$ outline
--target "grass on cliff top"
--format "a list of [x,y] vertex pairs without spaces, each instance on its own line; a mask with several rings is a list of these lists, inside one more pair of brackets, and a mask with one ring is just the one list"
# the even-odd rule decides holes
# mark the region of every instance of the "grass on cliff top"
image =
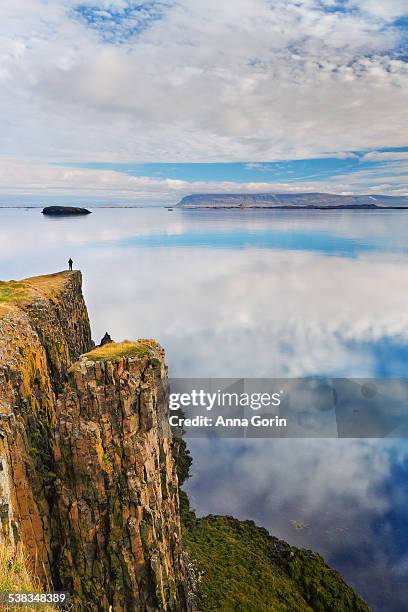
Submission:
[[[27,559],[21,549],[15,551],[9,546],[2,544],[0,546],[0,592],[18,592],[22,593],[35,592],[42,592],[44,591],[38,579],[35,578],[28,567]],[[21,612],[34,609],[31,607],[25,606],[21,607],[0,605],[1,610]],[[38,604],[34,608],[39,612],[57,612],[57,609],[51,606]]]
[[138,341],[139,342],[132,342],[126,340],[118,343],[114,342],[106,344],[91,351],[85,355],[92,361],[117,361],[126,356],[133,356],[142,357],[150,354],[151,347],[146,343]]
[[38,290],[46,294],[61,289],[70,275],[79,273],[66,271],[53,274],[33,277],[17,281],[0,281],[0,304],[8,304],[19,303],[27,300],[33,297],[33,291]]
[[77,270],[72,271],[66,270],[52,274],[30,277],[25,279],[24,278],[22,282],[33,288],[39,289],[46,292],[50,290],[57,290],[63,287],[68,279],[74,276],[80,275],[80,272]]
[[7,281],[9,282],[0,281],[0,303],[15,303],[27,299],[29,294],[26,286],[23,281]]

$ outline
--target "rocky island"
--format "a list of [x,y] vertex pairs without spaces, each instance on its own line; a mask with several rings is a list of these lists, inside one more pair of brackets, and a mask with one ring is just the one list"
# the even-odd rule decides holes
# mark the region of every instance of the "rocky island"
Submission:
[[49,216],[76,216],[92,214],[90,213],[92,212],[84,208],[68,206],[49,206],[42,209],[42,214]]
[[343,195],[323,193],[243,193],[239,194],[197,194],[186,196],[176,205],[184,209],[194,209],[198,208],[217,209],[221,208],[226,209],[234,208],[245,209],[251,208],[272,209],[304,209],[311,210],[358,209],[362,210],[385,209],[408,209],[408,196],[401,196],[397,197],[378,195]]
[[191,459],[184,440],[173,438],[168,423],[168,381],[163,349],[153,340],[107,342],[96,348],[92,340],[88,316],[81,288],[81,272],[75,271],[0,283],[0,550],[7,550],[11,559],[24,549],[28,570],[40,586],[70,592],[74,610],[94,612],[220,610],[304,610],[369,611],[367,605],[318,554],[289,546],[250,523],[227,517],[197,518],[180,486],[188,476]]

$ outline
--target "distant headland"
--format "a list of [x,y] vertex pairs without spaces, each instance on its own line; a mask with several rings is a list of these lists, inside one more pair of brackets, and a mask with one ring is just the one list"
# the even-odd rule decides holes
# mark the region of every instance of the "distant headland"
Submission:
[[88,215],[92,212],[84,208],[67,206],[46,206],[42,211],[43,215],[54,216],[66,216],[83,215]]
[[408,209],[408,196],[362,195],[343,195],[323,193],[262,193],[250,194],[246,193],[238,194],[208,194],[197,194],[186,196],[176,205],[185,209],[206,208],[210,209],[227,208],[234,208],[245,209],[250,208],[273,209],[305,209],[309,210],[354,209],[362,210],[383,209]]

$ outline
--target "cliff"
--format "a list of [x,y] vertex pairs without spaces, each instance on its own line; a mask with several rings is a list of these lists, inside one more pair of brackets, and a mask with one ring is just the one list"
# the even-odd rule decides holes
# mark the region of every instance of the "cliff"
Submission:
[[14,546],[21,542],[29,555],[34,572],[45,582],[51,580],[54,587],[72,592],[75,609],[98,610],[178,610],[187,610],[178,507],[178,485],[167,418],[167,375],[163,352],[156,343],[148,341],[107,345],[99,349],[93,348],[88,317],[81,290],[80,272],[64,273],[0,284],[0,481],[1,541]]
[[81,601],[99,602],[104,610],[113,605],[113,610],[185,610],[177,483],[167,412],[167,374],[161,348],[155,342],[143,341],[123,348],[109,345],[109,349],[97,349],[72,366],[65,390],[58,400],[55,445],[57,514],[61,520],[59,572],[60,582],[77,594]]
[[220,610],[347,610],[365,612],[369,609],[353,590],[316,554],[289,546],[248,522],[241,522],[229,517],[196,518],[180,485],[188,476],[191,460],[184,439],[172,439],[168,421],[168,381],[163,349],[152,339],[93,346],[87,311],[82,295],[80,272],[73,271],[0,284],[0,560],[5,568],[1,584],[38,585],[71,592],[74,610],[98,611],[182,612],[198,608],[202,612]]
[[398,208],[403,209],[408,207],[408,196],[358,195],[345,195],[321,193],[242,193],[238,194],[195,194],[184,197],[176,206],[187,209],[202,208],[258,208],[291,209],[295,208],[314,209],[373,209],[382,208],[391,209]]
[[81,291],[81,277],[78,273],[33,278],[18,282],[0,283],[0,490],[2,530],[3,538],[15,543],[21,540],[29,553],[39,575],[51,577],[52,556],[51,512],[52,470],[53,462],[52,435],[56,419],[55,406],[56,394],[61,390],[71,363],[92,346],[89,322]]

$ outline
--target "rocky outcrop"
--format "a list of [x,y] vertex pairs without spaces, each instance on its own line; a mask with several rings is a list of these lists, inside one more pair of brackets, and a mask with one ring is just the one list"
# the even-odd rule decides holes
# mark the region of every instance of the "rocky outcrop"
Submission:
[[0,484],[1,540],[13,544],[22,542],[31,559],[34,571],[45,582],[51,580],[54,587],[72,592],[75,609],[82,610],[176,610],[186,610],[185,581],[181,548],[178,503],[178,485],[167,418],[167,376],[163,352],[155,342],[111,343],[93,350],[88,317],[81,290],[80,272],[65,272],[60,274],[0,284]]
[[74,216],[87,215],[92,213],[87,209],[79,207],[63,206],[48,206],[43,209],[42,212],[44,215],[51,216]]
[[139,342],[140,353],[114,359],[113,354],[100,358],[99,348],[71,368],[68,383],[58,402],[55,446],[57,514],[61,521],[59,580],[81,600],[108,609],[111,604],[114,610],[184,610],[185,606],[177,484],[167,412],[167,377],[162,350],[155,342]]

